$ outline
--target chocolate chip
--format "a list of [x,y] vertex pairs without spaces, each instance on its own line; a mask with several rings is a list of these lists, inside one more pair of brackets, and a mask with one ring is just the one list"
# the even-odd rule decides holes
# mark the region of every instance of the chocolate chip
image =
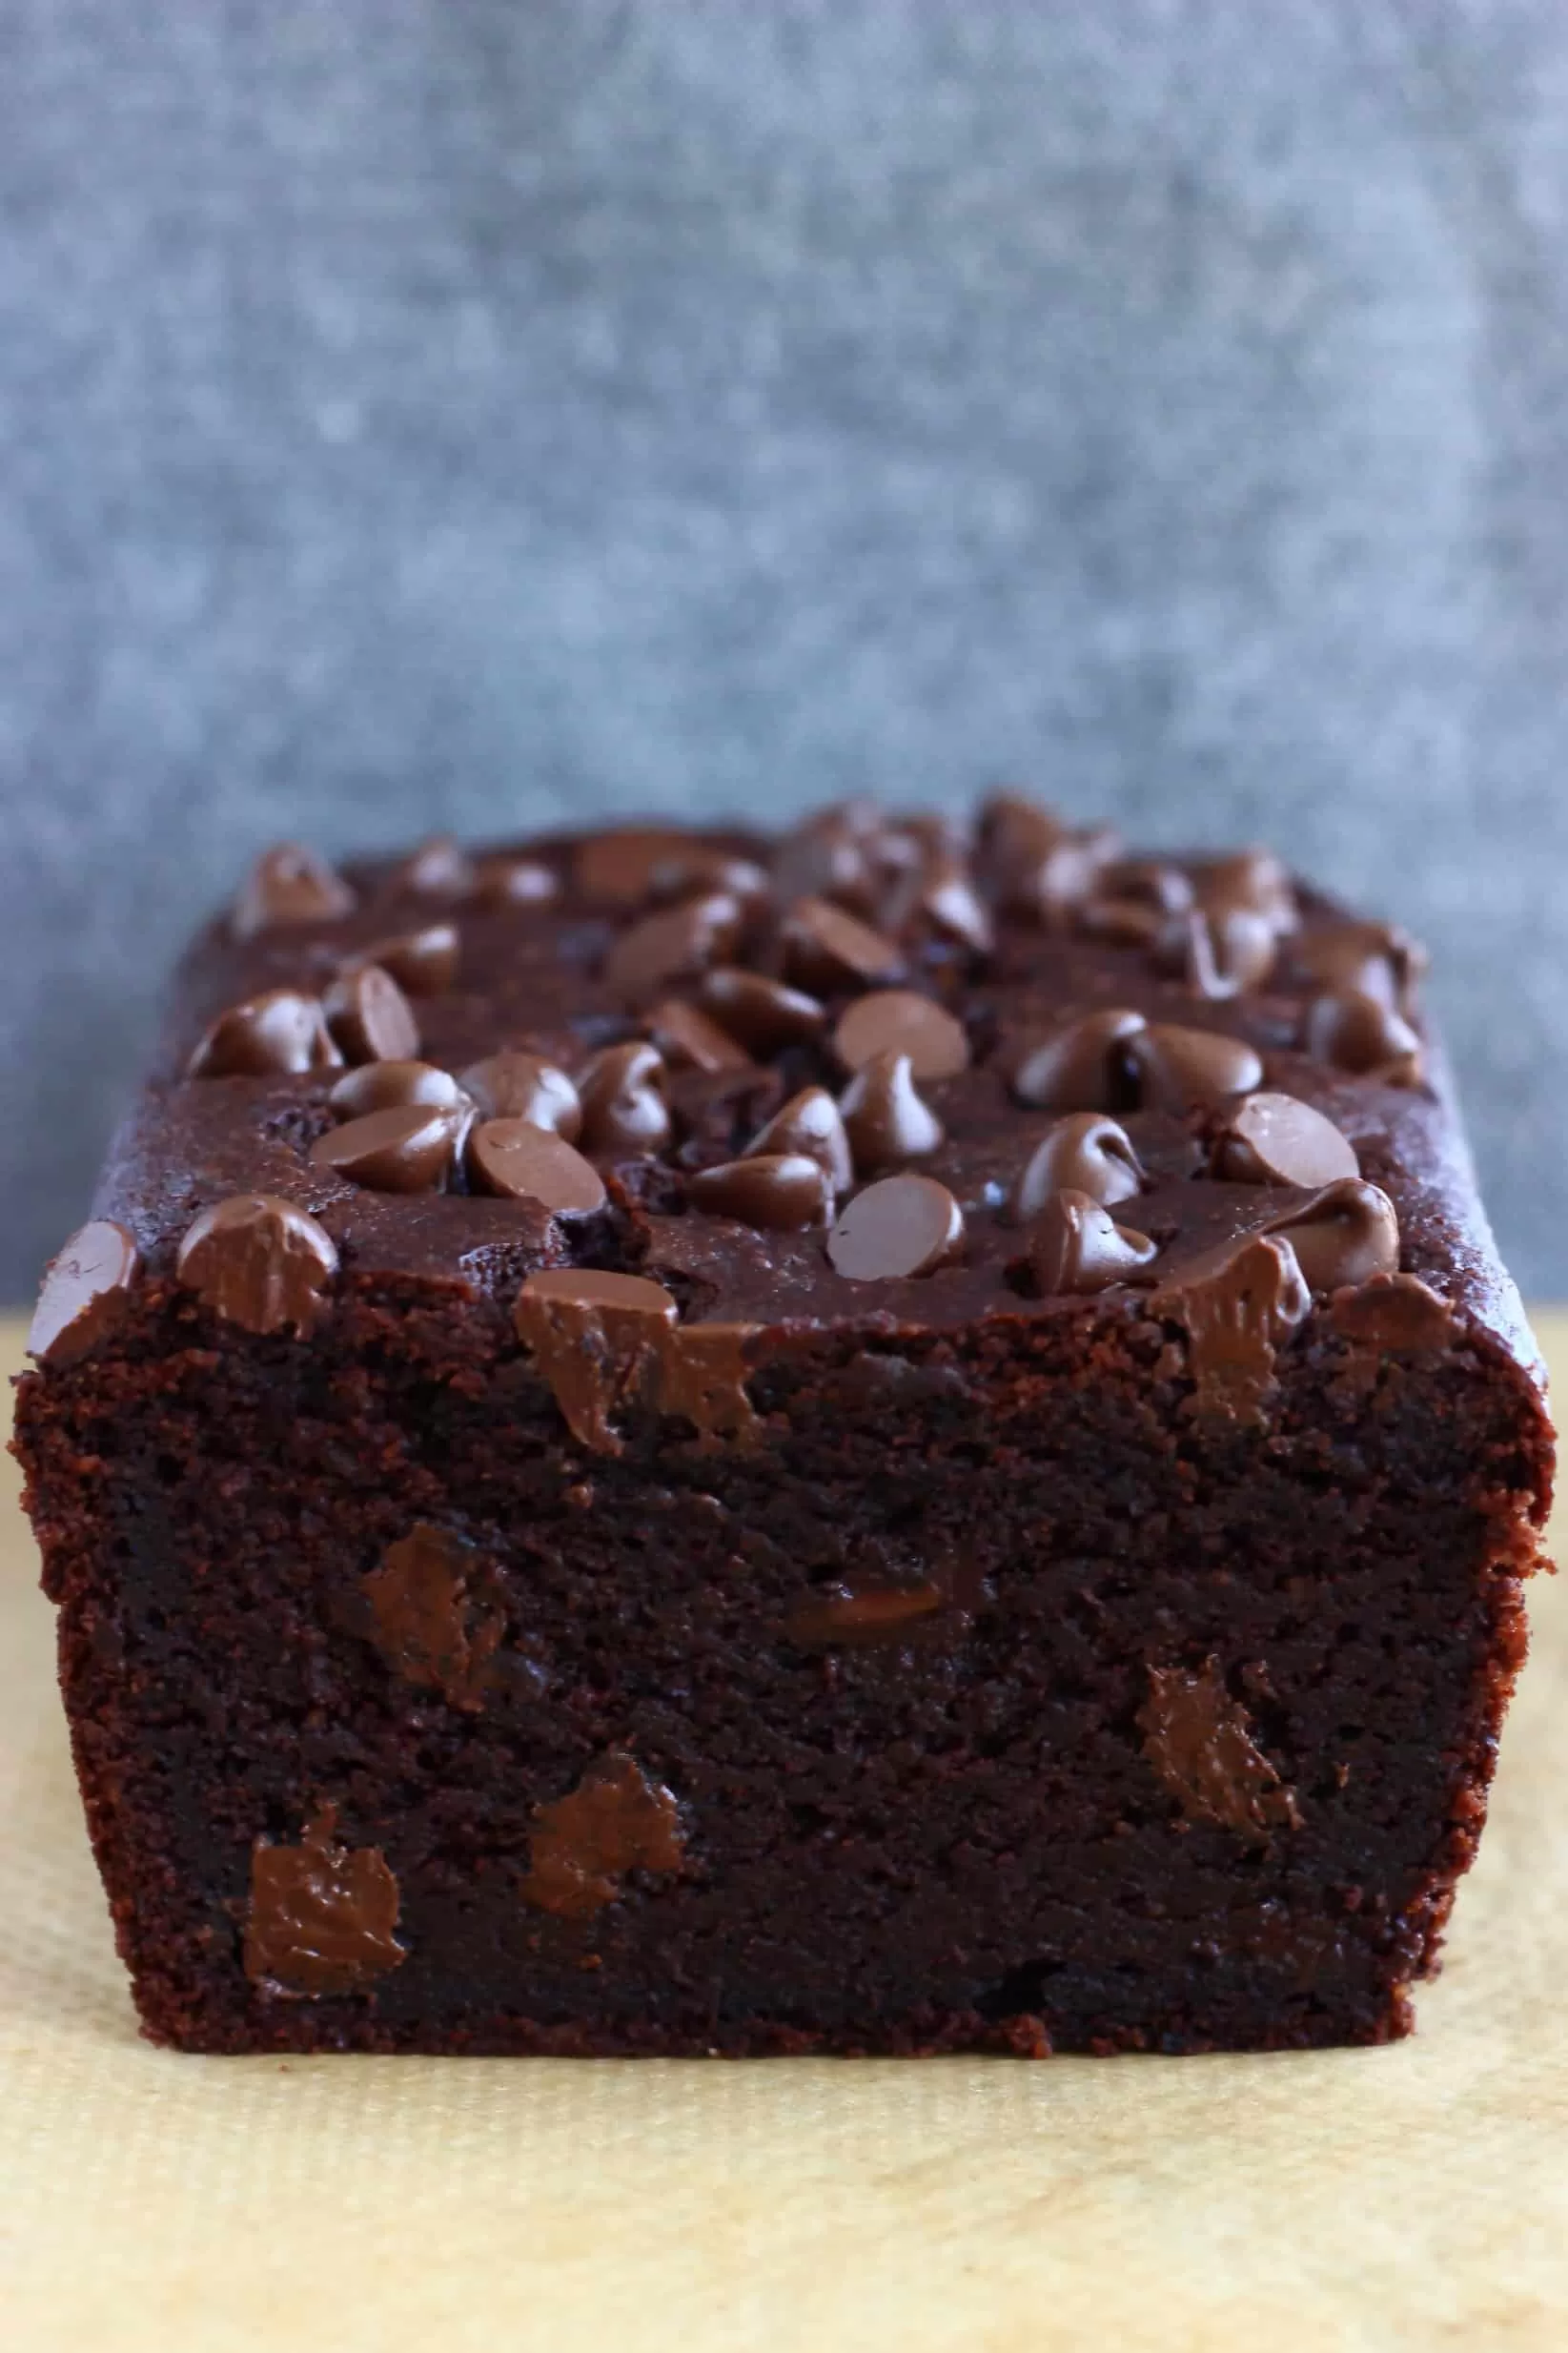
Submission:
[[1140,1193],[1143,1173],[1129,1135],[1117,1122],[1102,1115],[1081,1112],[1056,1121],[1032,1152],[1014,1183],[1011,1197],[1011,1212],[1022,1221],[1035,1215],[1052,1194],[1065,1191],[1085,1195],[1105,1208],[1134,1197]]
[[367,1189],[385,1193],[405,1194],[440,1190],[448,1175],[463,1125],[460,1115],[438,1107],[415,1104],[369,1113],[323,1135],[311,1145],[309,1158],[314,1165]]
[[1028,796],[1012,791],[1000,791],[989,796],[980,809],[978,829],[979,847],[983,859],[1000,873],[1016,872],[1022,868],[1036,862],[1066,837],[1068,829],[1057,812]]
[[1129,1042],[1128,1053],[1142,1105],[1179,1114],[1194,1105],[1219,1101],[1227,1095],[1257,1090],[1263,1078],[1263,1064],[1255,1050],[1245,1041],[1218,1033],[1158,1023],[1148,1027]]
[[1013,1058],[1010,1087],[1016,1099],[1028,1107],[1062,1112],[1109,1110],[1127,1101],[1131,1094],[1127,1074],[1130,1045],[1147,1027],[1143,1013],[1124,1007],[1087,1014],[1046,1039],[1025,1046]]
[[1402,927],[1348,919],[1322,924],[1300,935],[1293,943],[1292,962],[1298,978],[1326,993],[1348,991],[1372,996],[1402,1013],[1407,1013],[1416,985],[1427,965],[1426,952]]
[[536,858],[498,852],[478,862],[475,870],[474,896],[479,905],[490,907],[539,906],[560,896],[560,881],[554,870]]
[[1307,1053],[1339,1070],[1395,1087],[1415,1088],[1422,1083],[1424,1072],[1421,1039],[1401,1014],[1378,998],[1358,991],[1338,991],[1315,997],[1306,1012],[1303,1041]]
[[518,1336],[532,1352],[537,1372],[545,1381],[569,1429],[580,1443],[604,1454],[619,1454],[623,1448],[609,1421],[657,1361],[656,1347],[662,1336],[677,1324],[677,1301],[662,1285],[642,1278],[587,1269],[557,1268],[532,1274],[521,1286],[513,1312]]
[[422,1105],[460,1114],[469,1107],[464,1090],[448,1072],[419,1060],[400,1059],[368,1064],[346,1073],[333,1086],[327,1101],[339,1121],[355,1120],[383,1109]]
[[582,1149],[606,1155],[621,1152],[635,1155],[659,1153],[670,1139],[673,1128],[666,1098],[667,1076],[664,1062],[655,1048],[641,1041],[601,1050],[580,1072],[577,1083],[582,1110]]
[[584,1120],[579,1092],[566,1073],[537,1054],[505,1050],[468,1067],[461,1074],[461,1084],[484,1118],[515,1117],[528,1120],[538,1127],[552,1129],[570,1142],[577,1142]]
[[1399,1230],[1393,1202],[1379,1188],[1355,1177],[1328,1182],[1311,1198],[1272,1220],[1263,1230],[1290,1243],[1308,1285],[1315,1294],[1362,1283],[1374,1277],[1397,1272],[1399,1257]]
[[779,938],[786,979],[806,991],[827,993],[872,987],[903,978],[906,970],[906,957],[896,943],[823,897],[805,897],[791,905],[780,924]]
[[421,1521],[388,1547],[379,1565],[360,1579],[360,1590],[370,1606],[375,1644],[390,1669],[414,1685],[436,1688],[455,1707],[472,1711],[482,1706],[487,1668],[503,1632],[504,1621],[498,1607],[477,1606],[473,1589],[479,1554],[476,1547],[446,1529]]
[[837,1273],[852,1280],[877,1280],[927,1274],[956,1258],[963,1248],[965,1226],[960,1205],[946,1186],[927,1176],[907,1174],[883,1178],[856,1196],[842,1214],[827,1238],[827,1254]]
[[826,1011],[816,998],[777,980],[735,967],[718,967],[704,975],[699,990],[700,1003],[708,1015],[751,1054],[766,1057],[789,1046],[807,1042],[822,1033],[826,1023]]
[[186,1073],[192,1077],[292,1074],[342,1067],[342,1055],[329,1033],[320,1000],[291,989],[279,987],[229,1008],[211,1024],[191,1057]]
[[1199,906],[1211,914],[1242,908],[1264,916],[1277,935],[1294,931],[1300,920],[1295,889],[1289,870],[1275,853],[1265,849],[1252,848],[1215,859],[1195,862],[1190,870]]
[[709,1074],[751,1068],[750,1057],[730,1034],[695,1005],[676,999],[666,999],[644,1016],[642,1026],[670,1069],[693,1069]]
[[865,1177],[896,1163],[936,1152],[946,1138],[942,1122],[920,1096],[914,1085],[911,1059],[906,1052],[877,1054],[854,1075],[839,1105],[856,1173]]
[[1295,1797],[1253,1739],[1247,1712],[1230,1696],[1218,1659],[1211,1657],[1196,1675],[1180,1667],[1149,1668],[1149,1695],[1136,1719],[1144,1737],[1144,1753],[1189,1822],[1229,1830],[1253,1844],[1266,1843],[1273,1830],[1303,1827]]
[[1447,1348],[1455,1338],[1456,1324],[1452,1305],[1422,1280],[1409,1274],[1375,1275],[1359,1286],[1339,1291],[1331,1303],[1331,1318],[1335,1329],[1349,1339],[1380,1351],[1420,1353]]
[[1076,927],[1088,935],[1119,944],[1151,948],[1182,934],[1183,921],[1193,905],[1192,885],[1177,866],[1157,860],[1115,860],[1093,874],[1094,894],[1076,909]]
[[387,972],[407,994],[417,996],[439,995],[454,988],[461,945],[456,925],[442,921],[425,926],[416,931],[385,938],[371,945],[356,961],[377,966]]
[[801,1154],[817,1160],[835,1192],[846,1190],[854,1178],[849,1142],[841,1111],[825,1089],[810,1086],[790,1098],[750,1141],[748,1154]]
[[839,1020],[833,1038],[834,1051],[846,1070],[856,1072],[877,1056],[890,1054],[906,1056],[915,1078],[932,1080],[954,1075],[967,1069],[970,1057],[967,1037],[962,1023],[933,1000],[906,990],[877,991],[853,1002]]
[[682,858],[692,847],[690,836],[671,828],[627,828],[590,836],[576,848],[573,882],[580,896],[596,906],[629,909],[643,905],[650,897],[654,871],[662,862]]
[[328,1807],[307,1825],[297,1848],[257,1839],[253,1851],[250,1899],[244,1945],[244,1967],[252,1980],[273,1983],[288,1992],[315,1997],[351,1994],[398,1968],[407,1954],[395,1936],[399,1904],[397,1882],[379,1849],[350,1849],[335,1842],[336,1810]]
[[703,892],[727,892],[750,909],[764,904],[772,894],[768,873],[755,861],[706,844],[691,843],[678,852],[655,859],[648,877],[648,896],[656,905],[682,899]]
[[59,1366],[73,1364],[92,1353],[122,1320],[139,1270],[139,1254],[132,1235],[122,1226],[112,1220],[92,1220],[74,1233],[49,1265],[29,1331],[27,1350],[38,1362]]
[[869,1585],[850,1580],[814,1588],[791,1612],[784,1628],[789,1641],[805,1647],[841,1644],[862,1645],[901,1640],[906,1629],[943,1611],[947,1599],[940,1586],[928,1578],[902,1586]]
[[556,1215],[587,1215],[601,1209],[606,1197],[604,1183],[593,1165],[558,1133],[514,1115],[481,1122],[470,1132],[467,1148],[468,1168],[479,1190],[505,1198],[534,1200]]
[[1256,1423],[1273,1389],[1276,1351],[1311,1312],[1311,1293],[1287,1235],[1252,1235],[1206,1252],[1176,1270],[1151,1301],[1152,1310],[1185,1325],[1189,1339],[1190,1366],[1196,1386],[1191,1409],[1200,1417],[1222,1422]]
[[[866,914],[875,904],[879,878],[874,851],[882,814],[871,806],[850,804],[817,811],[780,842],[773,862],[773,886],[784,900],[829,901]],[[833,986],[802,973],[805,986]]]
[[429,837],[395,868],[389,879],[389,889],[395,892],[447,899],[471,897],[477,881],[473,860],[450,834]]
[[415,1058],[419,1052],[418,1027],[405,994],[389,973],[375,964],[363,964],[341,972],[329,987],[324,1002],[326,1019],[333,1036],[352,1063]]
[[521,1887],[522,1898],[531,1906],[566,1918],[586,1918],[618,1897],[623,1873],[633,1870],[665,1875],[681,1870],[683,1849],[679,1808],[671,1790],[648,1777],[630,1755],[612,1751],[590,1766],[574,1790],[537,1810],[530,1852],[530,1871]]
[[896,888],[881,911],[886,931],[901,938],[928,937],[957,945],[977,955],[988,954],[994,944],[994,927],[964,863],[947,854],[917,866]]
[[251,1332],[267,1335],[290,1328],[303,1336],[313,1328],[325,1307],[324,1292],[338,1269],[337,1250],[323,1227],[298,1206],[274,1196],[232,1196],[208,1208],[195,1219],[181,1242],[176,1262],[176,1278],[216,1314]]
[[1276,933],[1268,916],[1251,908],[1237,907],[1208,911],[1197,910],[1186,916],[1172,944],[1161,951],[1161,962],[1171,962],[1194,993],[1208,1001],[1224,1002],[1262,984],[1273,971],[1276,954]]
[[326,862],[300,845],[281,844],[268,850],[258,859],[238,896],[232,913],[232,928],[236,938],[247,939],[269,929],[331,920],[351,911],[356,903],[354,892]]
[[1217,1176],[1234,1181],[1315,1188],[1360,1176],[1354,1149],[1337,1127],[1317,1110],[1286,1095],[1267,1092],[1251,1095],[1232,1110],[1214,1138],[1214,1171]]
[[1042,1297],[1092,1295],[1129,1279],[1156,1257],[1156,1245],[1147,1235],[1113,1221],[1108,1209],[1084,1190],[1063,1189],[1049,1195],[1033,1217],[1027,1237],[1028,1255],[1036,1284]]
[[795,1232],[824,1221],[832,1208],[832,1193],[825,1171],[816,1158],[802,1154],[753,1155],[702,1171],[687,1179],[687,1196],[693,1207],[709,1215],[727,1217],[762,1230]]
[[677,981],[695,979],[710,965],[731,951],[739,938],[743,921],[741,902],[728,892],[703,895],[641,918],[616,940],[605,961],[603,981],[627,1003],[637,1004]]

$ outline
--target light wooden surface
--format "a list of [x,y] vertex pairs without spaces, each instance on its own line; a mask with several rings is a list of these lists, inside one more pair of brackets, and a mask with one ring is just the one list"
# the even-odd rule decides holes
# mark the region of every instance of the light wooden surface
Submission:
[[[0,2339],[15,2353],[227,2353],[288,2347],[317,2353],[489,2353],[524,2344],[557,2353],[717,2353],[718,2348],[879,2353],[1381,2353],[1381,2348],[1568,2347],[1568,1589],[1537,1584],[1535,1652],[1509,1726],[1483,1857],[1460,1897],[1445,1975],[1421,1996],[1418,2036],[1391,2051],[1249,2058],[906,2064],[194,2060],[154,2052],[137,2039],[77,1814],[31,1545],[7,1494],[0,1519]],[[1542,1323],[1568,1365],[1568,1315]]]

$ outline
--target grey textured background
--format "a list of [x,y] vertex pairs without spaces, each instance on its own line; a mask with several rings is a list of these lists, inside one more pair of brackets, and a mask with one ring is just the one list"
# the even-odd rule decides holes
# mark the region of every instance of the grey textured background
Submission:
[[295,830],[334,848],[447,826],[485,832],[618,807],[779,810],[867,785],[931,801],[1008,774],[1165,841],[1265,834],[1334,885],[1396,910],[1431,938],[1498,1226],[1528,1286],[1568,1293],[1563,648],[1568,606],[1568,9],[1505,0],[1307,0],[1245,10],[1184,0],[1064,5],[890,0],[10,0],[0,13],[0,1021],[9,1074],[2,1289],[20,1296],[78,1209],[178,936],[262,840]]

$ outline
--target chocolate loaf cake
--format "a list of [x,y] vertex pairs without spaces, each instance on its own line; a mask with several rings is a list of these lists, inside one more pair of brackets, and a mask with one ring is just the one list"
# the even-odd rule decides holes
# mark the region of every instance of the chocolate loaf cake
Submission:
[[835,808],[776,841],[650,827],[469,854],[446,841],[339,873],[296,848],[271,852],[179,969],[162,1045],[83,1226],[46,1276],[17,1428],[90,1830],[146,2033],[187,2049],[605,2054],[1202,2051],[1378,2041],[1403,2033],[1477,1839],[1551,1484],[1552,1442],[1538,1361],[1481,1214],[1410,938],[1328,904],[1267,855],[1140,858],[1018,796],[995,797],[975,823]]

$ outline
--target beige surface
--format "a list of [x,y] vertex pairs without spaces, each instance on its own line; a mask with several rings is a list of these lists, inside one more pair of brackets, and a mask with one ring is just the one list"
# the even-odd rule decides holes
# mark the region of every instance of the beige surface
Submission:
[[[52,1679],[50,1621],[22,1524],[0,1507],[0,2340],[11,2353],[64,2347],[191,2353],[296,2346],[317,2353],[635,2349],[1043,2353],[1058,2347],[1145,2353],[1568,2346],[1568,1582],[1536,1587],[1536,1651],[1510,1725],[1484,1854],[1460,1901],[1446,1975],[1421,1996],[1419,2036],[1391,2051],[1232,2059],[887,2064],[199,2060],[158,2054],[137,2040],[77,1814]],[[1568,1315],[1547,1330],[1568,1365]]]

